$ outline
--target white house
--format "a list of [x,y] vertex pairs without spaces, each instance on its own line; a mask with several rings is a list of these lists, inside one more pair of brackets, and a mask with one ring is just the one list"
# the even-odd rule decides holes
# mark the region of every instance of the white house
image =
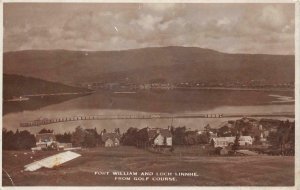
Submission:
[[154,140],[153,145],[156,146],[164,146],[164,145],[168,146],[172,146],[172,137],[164,136],[162,134],[158,134]]
[[253,141],[252,137],[250,136],[241,136],[239,139],[239,144],[242,146],[252,145]]
[[56,139],[54,133],[43,133],[41,134],[36,134],[35,139],[36,137],[36,146],[40,148],[41,149],[46,149],[50,146],[54,144],[56,144]]
[[151,129],[147,128],[149,140],[152,145],[155,146],[172,146],[172,135],[169,129]]
[[[217,138],[212,138],[211,143],[215,148],[218,147],[224,147],[228,146],[233,145],[236,137],[215,137]],[[240,136],[239,141],[239,145],[244,146],[252,145],[253,141],[252,137],[250,136]]]
[[53,132],[51,133],[46,133],[36,134],[35,139],[36,137],[36,147],[33,147],[32,150],[38,150],[53,149],[59,149],[72,148],[72,143],[61,143],[57,141],[56,140],[55,134]]

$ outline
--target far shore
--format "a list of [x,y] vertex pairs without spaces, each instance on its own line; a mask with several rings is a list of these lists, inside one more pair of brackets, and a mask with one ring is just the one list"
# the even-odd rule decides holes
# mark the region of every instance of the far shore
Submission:
[[225,90],[242,91],[281,91],[286,91],[291,92],[295,90],[294,88],[251,88],[229,87],[177,87],[173,89],[178,90],[176,89],[181,90]]

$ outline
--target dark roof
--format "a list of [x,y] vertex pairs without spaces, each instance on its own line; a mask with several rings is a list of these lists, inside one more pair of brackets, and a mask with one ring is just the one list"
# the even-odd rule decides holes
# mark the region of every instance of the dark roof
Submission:
[[161,129],[159,133],[164,137],[172,137],[172,136],[171,132],[167,129]]
[[39,139],[43,140],[51,138],[54,140],[56,139],[54,133],[43,133],[39,134],[36,134],[36,140],[39,141]]
[[164,137],[172,137],[172,135],[170,131],[171,130],[165,129],[156,128],[152,129],[149,129],[148,132],[148,137],[149,139],[153,139],[155,138],[160,134]]
[[151,139],[155,138],[157,135],[157,129],[149,129],[148,134],[148,138]]
[[119,141],[120,137],[120,135],[116,133],[103,133],[102,136],[102,141],[105,141],[109,139],[114,140],[116,137]]

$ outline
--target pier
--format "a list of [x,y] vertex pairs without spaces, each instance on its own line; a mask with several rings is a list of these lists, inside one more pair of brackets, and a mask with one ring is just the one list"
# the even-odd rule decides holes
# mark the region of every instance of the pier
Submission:
[[269,114],[151,114],[145,115],[147,114],[131,115],[102,115],[82,116],[78,116],[66,117],[47,119],[49,118],[39,119],[37,120],[20,123],[20,127],[30,127],[47,125],[56,123],[65,122],[77,121],[94,120],[118,120],[127,119],[125,120],[132,119],[164,119],[185,118],[204,118],[202,119],[209,118],[225,118],[258,117],[287,117],[294,118],[296,114],[292,113],[273,113]]

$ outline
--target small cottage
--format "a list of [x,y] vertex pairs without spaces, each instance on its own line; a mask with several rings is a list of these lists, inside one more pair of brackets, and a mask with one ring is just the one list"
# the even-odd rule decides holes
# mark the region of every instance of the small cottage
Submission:
[[117,133],[103,133],[101,137],[102,141],[103,142],[105,147],[115,147],[120,145],[120,138],[121,136]]

